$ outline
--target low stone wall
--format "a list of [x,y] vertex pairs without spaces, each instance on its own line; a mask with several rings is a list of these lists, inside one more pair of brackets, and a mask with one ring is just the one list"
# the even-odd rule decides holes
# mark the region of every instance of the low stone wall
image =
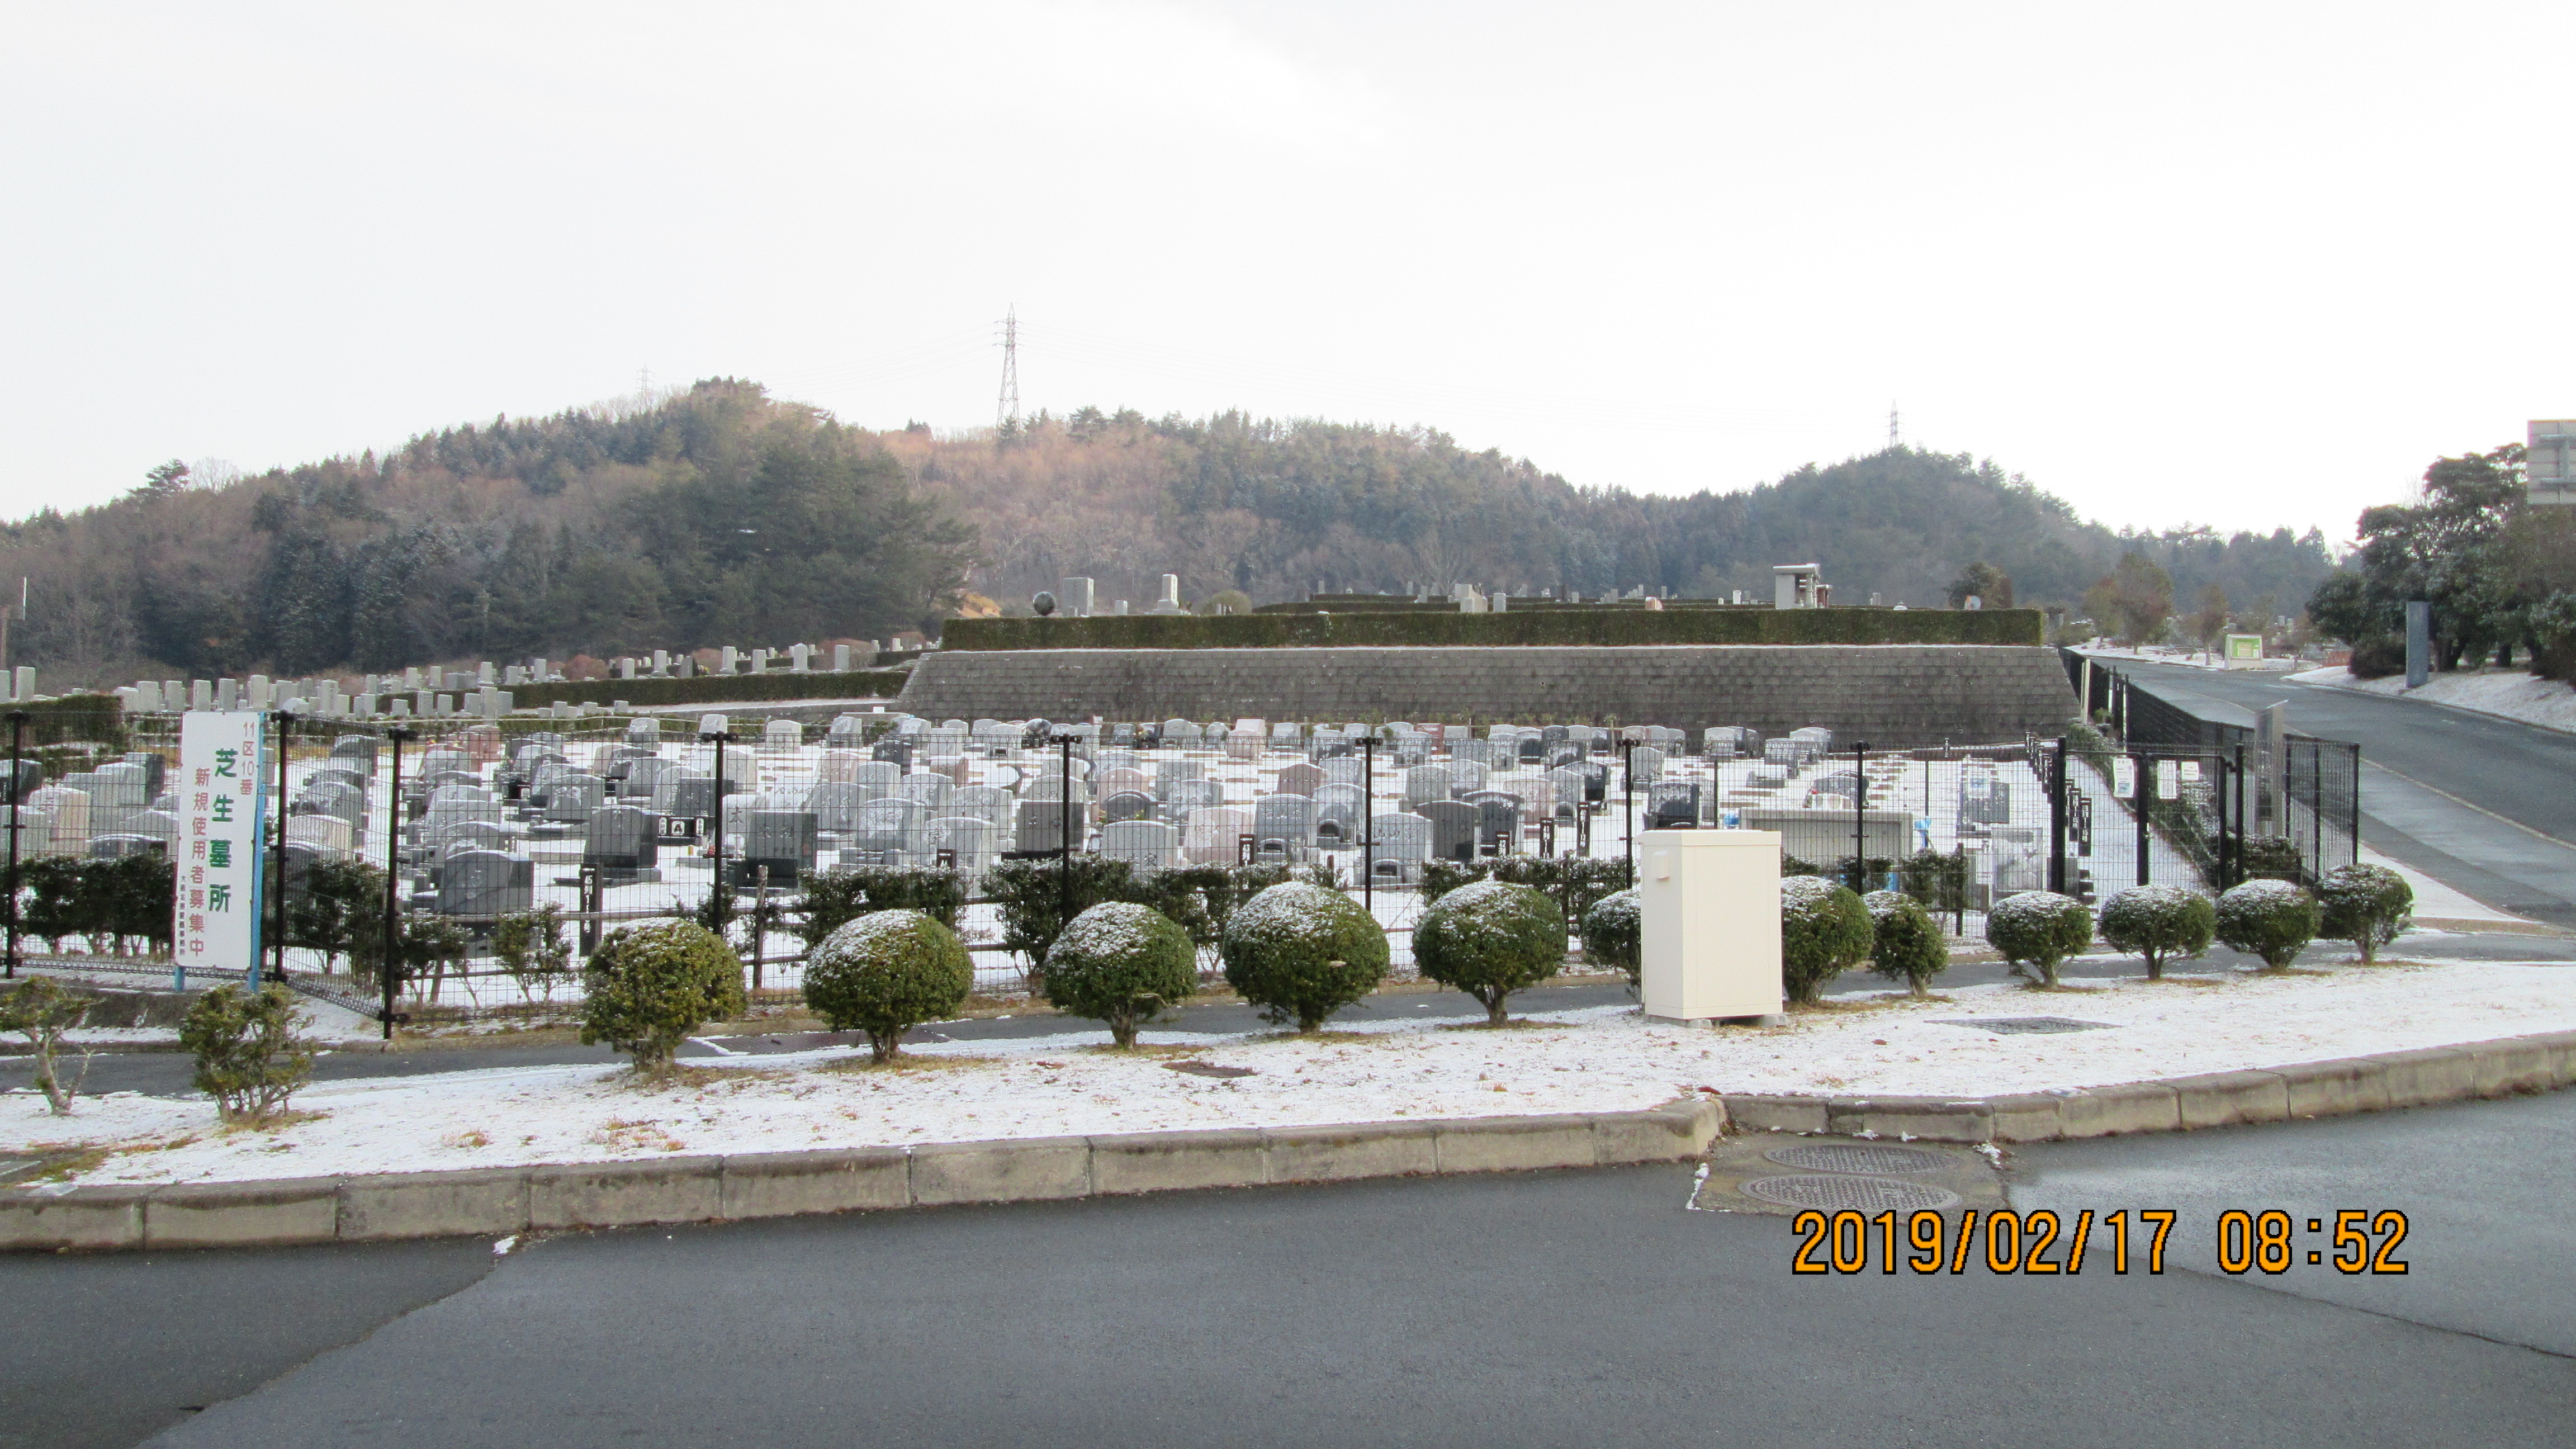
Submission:
[[1768,646],[1726,646],[940,651],[925,656],[898,698],[899,708],[931,718],[1198,719],[1655,724],[1691,730],[1720,725],[1748,726],[1772,735],[1815,724],[1884,748],[2017,739],[2026,731],[2054,734],[2074,715],[2077,703],[2055,651],[2043,647],[1990,645]]

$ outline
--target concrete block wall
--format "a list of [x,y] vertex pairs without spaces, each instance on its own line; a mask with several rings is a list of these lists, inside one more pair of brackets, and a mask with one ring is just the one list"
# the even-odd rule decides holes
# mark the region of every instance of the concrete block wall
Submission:
[[2055,650],[2028,646],[1892,645],[936,651],[921,659],[897,700],[898,708],[931,718],[1159,719],[1163,718],[1451,722],[1651,723],[1695,731],[1711,725],[1743,725],[1774,735],[1813,724],[1890,748],[2017,739],[2027,730],[2054,735],[2078,710],[2075,697]]

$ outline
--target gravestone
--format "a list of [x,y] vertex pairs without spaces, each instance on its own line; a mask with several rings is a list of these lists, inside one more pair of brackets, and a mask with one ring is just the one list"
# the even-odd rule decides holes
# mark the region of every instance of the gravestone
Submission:
[[1277,792],[1284,794],[1311,797],[1316,789],[1328,780],[1326,772],[1312,765],[1300,763],[1284,768],[1277,777]]
[[1154,818],[1158,803],[1147,793],[1134,790],[1122,790],[1107,796],[1103,802],[1103,820],[1112,823]]
[[1517,850],[1523,806],[1519,797],[1503,791],[1480,791],[1465,797],[1461,803],[1473,806],[1477,811],[1476,841],[1480,852],[1497,855],[1510,854]]
[[631,806],[617,805],[599,807],[589,818],[581,863],[599,868],[604,879],[623,884],[658,879],[658,822],[650,812]]
[[1108,858],[1124,861],[1136,870],[1149,872],[1175,867],[1181,859],[1181,831],[1172,824],[1139,818],[1112,821],[1102,831],[1101,853]]
[[860,806],[846,859],[856,858],[852,864],[895,865],[910,863],[922,853],[924,816],[919,802],[902,796],[867,801]]
[[1232,865],[1238,860],[1240,838],[1253,833],[1253,811],[1245,808],[1219,805],[1193,809],[1182,825],[1183,855],[1191,864]]
[[762,867],[767,869],[766,883],[773,888],[794,888],[815,866],[817,843],[816,817],[810,811],[756,808],[748,812],[745,824],[743,854],[739,860],[727,863],[735,885],[746,890],[760,884]]
[[1371,818],[1372,845],[1370,853],[1376,877],[1407,883],[1419,881],[1424,863],[1431,858],[1433,827],[1428,817],[1413,813],[1380,813]]
[[1475,858],[1481,813],[1476,805],[1453,799],[1425,802],[1412,811],[1430,822],[1431,829],[1429,849],[1431,858],[1456,861],[1470,861]]
[[934,819],[928,823],[929,847],[934,859],[944,853],[949,857],[949,868],[975,876],[989,868],[998,855],[999,832],[994,823],[980,816],[959,815]]
[[1254,830],[1257,850],[1264,859],[1275,858],[1289,862],[1301,861],[1312,852],[1315,844],[1315,803],[1310,796],[1283,793],[1260,797],[1254,806]]
[[534,862],[493,851],[468,849],[448,856],[437,867],[436,913],[477,919],[530,911],[534,903]]
[[1315,833],[1318,844],[1335,849],[1347,848],[1357,842],[1361,823],[1369,805],[1357,784],[1332,783],[1319,786],[1315,793]]

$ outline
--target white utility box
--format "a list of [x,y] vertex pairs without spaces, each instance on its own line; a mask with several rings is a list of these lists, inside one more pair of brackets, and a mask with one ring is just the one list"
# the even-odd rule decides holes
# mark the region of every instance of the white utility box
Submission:
[[1665,830],[1640,833],[1636,842],[1641,936],[1641,1005],[1649,1019],[1692,1021],[1777,1014],[1784,1009],[1781,963],[1780,890],[1781,835],[1753,830]]

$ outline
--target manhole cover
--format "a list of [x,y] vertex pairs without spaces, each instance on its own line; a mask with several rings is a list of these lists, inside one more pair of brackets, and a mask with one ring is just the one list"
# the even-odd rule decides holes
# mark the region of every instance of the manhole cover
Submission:
[[1798,1175],[1756,1179],[1742,1183],[1739,1190],[1747,1196],[1777,1205],[1833,1211],[1854,1210],[1866,1213],[1885,1211],[1942,1210],[1958,1206],[1962,1200],[1957,1194],[1925,1184],[1878,1177]]
[[1815,1144],[1801,1144],[1774,1148],[1762,1154],[1765,1159],[1783,1166],[1807,1171],[1871,1174],[1934,1172],[1953,1165],[1950,1159],[1928,1151],[1890,1146]]
[[1183,1061],[1165,1064],[1166,1069],[1196,1076],[1227,1079],[1246,1077],[1256,1074],[1252,1068],[1224,1066],[1198,1061]]
[[1937,1023],[2003,1034],[2062,1033],[2101,1029],[2116,1029],[2119,1024],[2094,1022],[2060,1017],[2037,1016],[2031,1017],[1932,1019]]

